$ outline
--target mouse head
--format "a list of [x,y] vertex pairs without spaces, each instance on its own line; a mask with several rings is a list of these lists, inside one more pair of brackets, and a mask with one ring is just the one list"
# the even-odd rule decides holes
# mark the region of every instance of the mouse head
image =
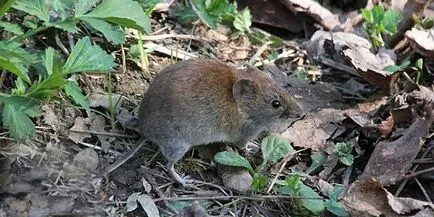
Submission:
[[239,111],[249,119],[256,123],[265,125],[267,127],[277,123],[281,123],[301,117],[303,113],[299,105],[294,98],[290,95],[288,91],[276,83],[273,78],[267,74],[257,70],[250,70],[245,75],[240,77],[235,83],[233,87],[233,95],[236,101]]

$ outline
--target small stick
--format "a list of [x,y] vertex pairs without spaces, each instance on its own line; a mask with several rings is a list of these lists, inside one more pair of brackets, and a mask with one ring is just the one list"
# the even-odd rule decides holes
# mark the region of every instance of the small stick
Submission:
[[99,135],[108,136],[123,138],[137,138],[137,136],[127,135],[115,133],[103,132],[90,131],[84,130],[75,130],[71,129],[70,132],[78,133],[89,134]]

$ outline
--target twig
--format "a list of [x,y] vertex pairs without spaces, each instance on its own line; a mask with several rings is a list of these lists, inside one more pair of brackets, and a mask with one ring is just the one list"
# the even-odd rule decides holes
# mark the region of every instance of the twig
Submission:
[[[198,36],[182,34],[161,34],[159,35],[144,35],[142,36],[142,40],[147,41],[152,41],[161,40],[169,38],[174,38],[191,40],[195,40],[202,41],[211,42],[211,40],[210,39]],[[132,37],[137,38],[136,36],[132,36]]]
[[137,136],[127,135],[115,133],[103,132],[90,131],[84,130],[75,130],[71,129],[70,132],[78,133],[89,134],[99,135],[108,136],[123,138],[137,138]]
[[56,32],[55,37],[55,41],[56,43],[65,55],[69,55],[69,51],[67,49],[62,43],[60,40],[59,36]]
[[415,177],[419,175],[433,171],[434,171],[434,167],[430,167],[432,168],[429,168],[415,172],[408,175],[403,176],[404,179],[409,179]]
[[3,86],[4,81],[6,77],[6,70],[2,70],[1,72],[0,79],[0,88],[4,87]]
[[288,162],[297,154],[308,149],[309,148],[304,148],[302,149],[301,149],[292,153],[287,154],[282,161],[283,162],[280,167],[279,170],[276,175],[273,179],[267,191],[267,193],[270,193],[271,190],[274,186],[277,181],[278,177],[282,174],[281,173],[285,167],[287,163]]
[[[397,190],[394,195],[396,197],[398,197],[401,192],[408,181],[410,179],[404,179],[402,183],[399,186]],[[428,147],[421,156],[421,158],[425,158],[431,151],[434,147],[434,146],[432,143],[431,146]],[[412,172],[415,172],[417,169],[419,165],[418,163],[417,166],[416,164],[412,170]]]
[[126,72],[126,59],[125,50],[122,44],[121,43],[121,47],[122,63],[122,73],[125,74]]
[[[216,196],[194,197],[167,197],[157,198],[153,199],[154,202],[165,201],[184,201],[205,200],[228,200],[235,199],[256,200],[273,200],[282,199],[286,200],[291,199],[301,199],[318,200],[322,200],[324,199],[320,197],[314,198],[316,197],[304,197],[298,196],[276,195],[270,195],[248,196],[234,195],[231,195],[227,196]],[[111,202],[107,202],[106,204],[125,204],[128,202],[124,201],[115,201]]]
[[252,65],[258,58],[268,47],[271,43],[271,42],[267,41],[269,42],[264,43],[256,52],[251,58],[248,62],[247,65]]
[[[91,144],[83,142],[79,142],[79,144],[80,144],[87,147],[92,148],[96,150],[98,150],[102,151],[102,148],[99,146],[98,146]],[[110,153],[116,155],[120,155],[122,154],[116,151],[110,150],[107,151]]]
[[433,202],[431,200],[429,195],[426,191],[426,190],[420,182],[419,179],[415,178],[415,180],[421,190],[425,197],[428,202],[432,204]]

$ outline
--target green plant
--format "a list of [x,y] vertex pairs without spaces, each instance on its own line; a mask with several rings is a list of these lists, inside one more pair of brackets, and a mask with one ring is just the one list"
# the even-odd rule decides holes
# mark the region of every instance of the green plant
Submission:
[[[16,24],[0,21],[0,26],[3,30],[11,33],[9,39],[0,41],[0,69],[2,69],[2,76],[9,72],[16,76],[14,84],[10,91],[2,90],[0,94],[0,106],[2,106],[2,118],[3,126],[8,129],[12,137],[21,141],[31,138],[35,131],[35,127],[31,119],[40,115],[39,104],[43,101],[50,100],[62,92],[74,102],[89,112],[89,102],[77,83],[75,74],[90,71],[106,72],[112,70],[115,65],[114,58],[97,45],[92,45],[90,38],[86,36],[76,42],[65,62],[59,52],[50,47],[44,50],[42,56],[40,51],[22,49],[22,41],[31,37],[49,28],[57,28],[68,32],[77,33],[79,29],[77,24],[82,23],[81,27],[89,28],[92,32],[99,31],[109,40],[116,45],[126,40],[122,27],[134,28],[140,31],[150,32],[149,20],[138,3],[131,0],[93,0],[89,1],[81,0],[52,1],[46,0],[18,0],[11,6],[15,9],[26,13],[22,24],[24,28]],[[7,11],[3,5],[0,9]],[[125,10],[118,10],[121,6]]]
[[427,17],[423,18],[415,15],[413,15],[413,18],[412,16],[414,23],[415,21],[415,24],[420,26],[424,29],[429,29],[433,27],[434,25],[434,19],[431,17]]
[[374,48],[378,48],[384,46],[384,42],[382,36],[383,33],[388,33],[386,34],[392,35],[397,32],[397,26],[401,19],[402,19],[402,15],[399,11],[390,9],[385,12],[383,5],[379,4],[370,9],[362,9],[362,14],[365,21],[365,29],[369,36],[373,44]]
[[354,161],[354,157],[351,153],[353,149],[353,146],[351,142],[338,142],[340,143],[336,143],[335,147],[337,156],[340,162],[347,166],[351,166],[352,165]]
[[234,152],[228,151],[220,152],[215,155],[214,158],[216,162],[225,165],[243,167],[250,171],[249,172],[253,174],[253,179],[252,189],[255,191],[261,191],[265,188],[268,183],[268,176],[261,174],[265,169],[266,164],[270,161],[275,163],[281,159],[286,155],[295,152],[289,142],[277,135],[271,135],[264,138],[261,143],[262,158],[263,158],[262,164],[254,170],[250,163],[247,159],[240,155]]
[[188,25],[195,21],[199,19],[205,23],[208,26],[215,29],[218,23],[231,24],[236,29],[242,33],[250,31],[251,21],[251,17],[250,10],[246,8],[240,12],[237,11],[237,5],[235,1],[231,3],[227,0],[185,0],[184,3],[175,9],[174,14],[179,22],[185,25]]
[[[107,39],[115,44],[119,44],[125,42],[125,33],[122,31],[121,26],[140,30],[148,33],[151,31],[149,21],[143,10],[137,2],[130,0],[104,0],[98,3],[98,0],[70,0],[60,1],[38,0],[19,0],[13,6],[15,9],[23,11],[38,18],[42,23],[42,25],[28,31],[24,35],[17,37],[18,41],[29,37],[51,27],[59,28],[65,31],[74,33],[78,31],[77,25],[81,22],[87,25],[91,28],[102,33]],[[118,9],[123,7],[123,11]]]
[[115,65],[113,57],[109,55],[98,46],[92,45],[89,38],[85,37],[77,42],[74,48],[66,61],[63,61],[60,54],[52,48],[47,48],[41,58],[40,67],[43,71],[39,75],[38,80],[32,81],[24,74],[17,74],[16,88],[12,90],[10,94],[5,93],[1,93],[0,98],[0,103],[3,107],[3,123],[4,127],[8,128],[11,136],[21,141],[29,139],[35,133],[35,127],[30,118],[39,117],[39,102],[49,100],[57,95],[59,91],[64,91],[67,96],[86,110],[89,111],[89,104],[86,97],[83,94],[77,83],[71,76],[76,73],[87,71],[111,71]]
[[328,198],[325,202],[325,206],[327,210],[337,216],[341,217],[345,217],[349,216],[349,215],[343,206],[339,199],[340,195],[344,192],[345,188],[344,187],[340,185],[336,185],[329,193],[329,200]]
[[[293,201],[294,201],[293,211],[295,215],[300,216],[308,216],[310,213],[314,215],[318,215],[325,211],[325,205],[322,197],[318,193],[308,186],[303,183],[298,175],[291,175],[287,177],[285,182],[278,188],[278,192],[289,195],[295,197]],[[309,211],[309,213],[306,212]]]

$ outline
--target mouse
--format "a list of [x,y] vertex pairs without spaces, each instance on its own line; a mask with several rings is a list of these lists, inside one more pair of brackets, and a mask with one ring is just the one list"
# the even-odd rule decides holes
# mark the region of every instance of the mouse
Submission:
[[194,59],[179,62],[169,66],[157,74],[144,94],[138,110],[138,117],[131,124],[141,136],[136,146],[130,150],[117,161],[106,169],[103,175],[110,173],[128,160],[148,141],[158,145],[167,162],[166,166],[172,179],[185,186],[195,181],[187,176],[181,176],[176,172],[174,167],[177,162],[181,160],[191,147],[216,143],[229,143],[241,150],[246,150],[246,145],[250,140],[258,138],[261,133],[268,132],[288,126],[295,120],[304,115],[301,107],[293,96],[284,88],[278,85],[274,79],[268,74],[252,67],[242,70],[216,60]]

